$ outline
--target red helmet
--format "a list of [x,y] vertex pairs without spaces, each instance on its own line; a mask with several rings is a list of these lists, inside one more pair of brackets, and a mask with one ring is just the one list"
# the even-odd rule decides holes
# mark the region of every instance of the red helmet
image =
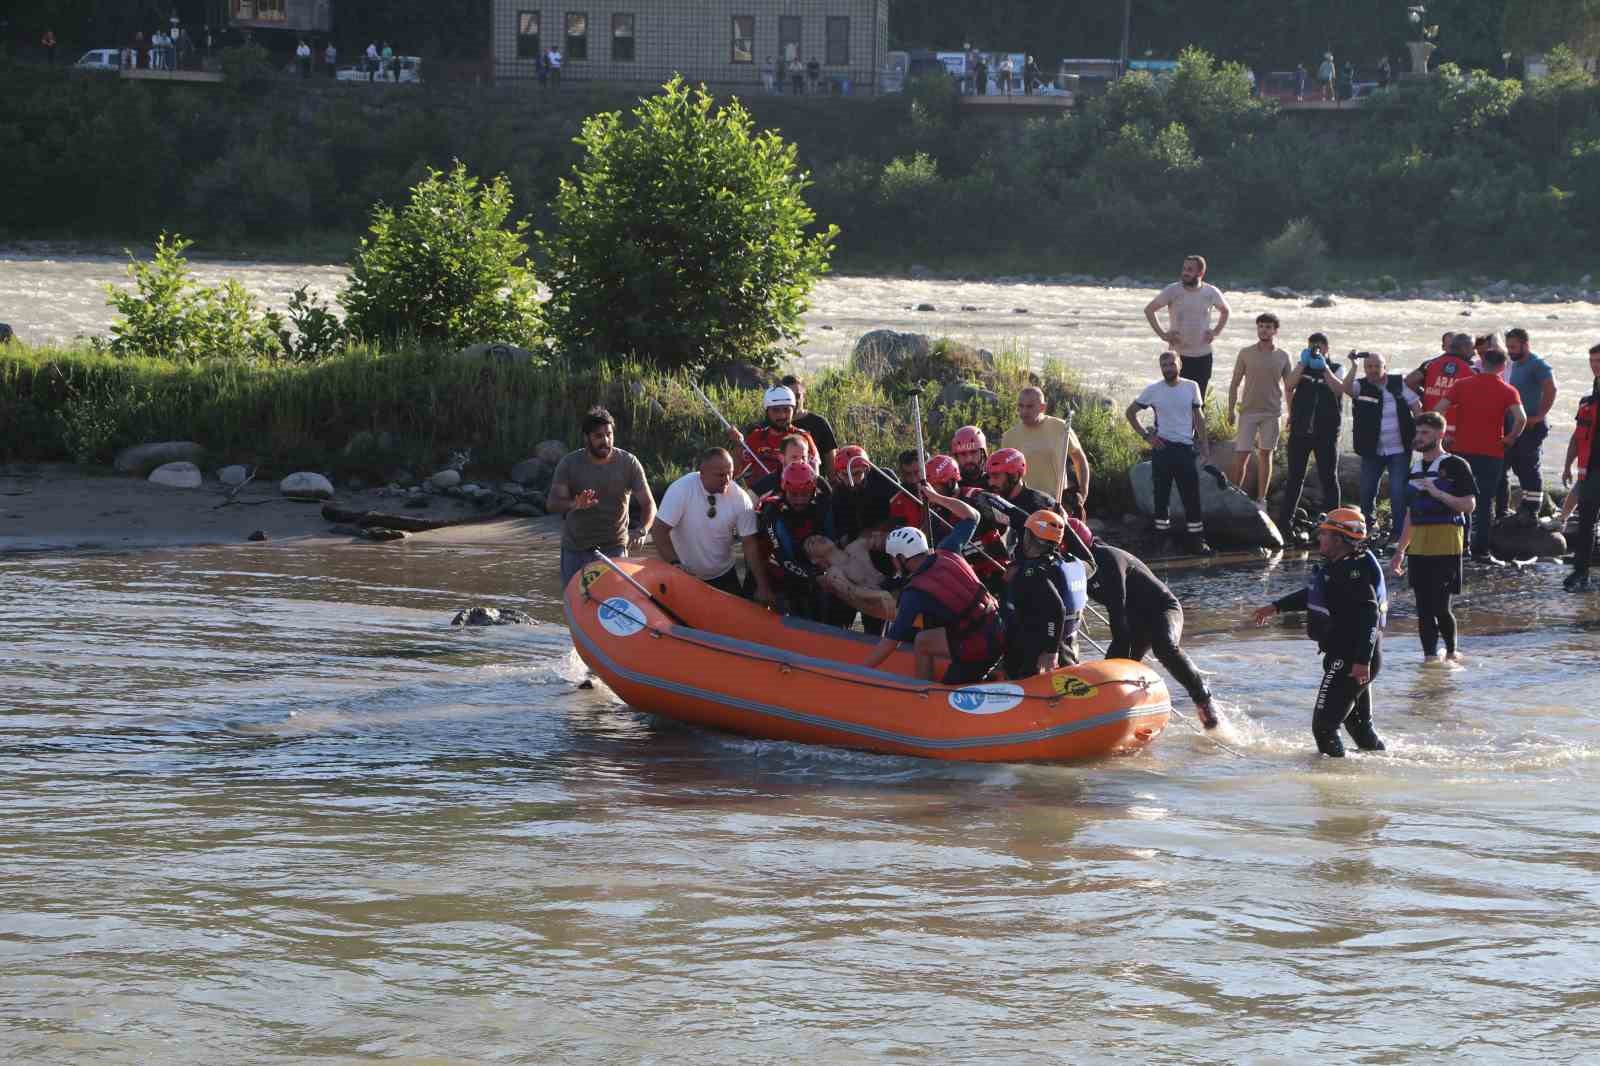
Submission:
[[833,455],[833,470],[836,475],[852,478],[857,472],[864,474],[870,467],[870,456],[864,447],[852,444],[838,448]]
[[925,469],[925,478],[928,483],[936,486],[959,480],[961,476],[959,467],[952,457],[942,454],[937,454],[928,460]]
[[794,462],[787,465],[782,472],[780,481],[782,490],[786,493],[812,493],[815,489],[817,480],[815,472],[806,462]]
[[1068,527],[1075,534],[1085,547],[1092,547],[1095,539],[1087,524],[1076,518],[1069,517],[1065,520]]
[[982,430],[978,426],[968,425],[959,428],[952,437],[951,448],[952,453],[966,450],[978,450],[987,451],[987,440]]
[[1020,478],[1026,475],[1027,467],[1026,459],[1021,451],[1013,448],[1002,448],[989,457],[986,469],[989,474],[1000,473],[1011,475]]

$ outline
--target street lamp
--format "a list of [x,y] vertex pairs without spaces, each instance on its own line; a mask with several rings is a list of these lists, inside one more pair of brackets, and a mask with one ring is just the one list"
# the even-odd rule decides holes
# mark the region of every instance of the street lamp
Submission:
[[1120,58],[1120,74],[1125,75],[1128,69],[1130,50],[1131,18],[1132,0],[1124,0],[1124,16]]

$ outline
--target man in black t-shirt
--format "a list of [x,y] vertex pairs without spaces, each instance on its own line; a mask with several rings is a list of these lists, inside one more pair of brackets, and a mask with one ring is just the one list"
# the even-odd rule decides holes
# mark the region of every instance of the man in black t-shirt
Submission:
[[819,469],[824,472],[833,470],[833,453],[838,445],[834,429],[824,416],[806,408],[806,391],[804,382],[800,377],[791,374],[783,377],[781,383],[791,389],[796,399],[796,407],[791,422],[795,427],[809,432],[819,451]]
[[1338,479],[1338,440],[1341,426],[1344,376],[1341,365],[1328,357],[1329,341],[1323,333],[1313,333],[1289,379],[1288,479],[1284,489],[1278,525],[1287,543],[1310,544],[1310,538],[1304,534],[1294,535],[1293,520],[1301,498],[1310,459],[1315,458],[1321,489],[1321,509],[1326,512],[1341,505],[1341,494]]

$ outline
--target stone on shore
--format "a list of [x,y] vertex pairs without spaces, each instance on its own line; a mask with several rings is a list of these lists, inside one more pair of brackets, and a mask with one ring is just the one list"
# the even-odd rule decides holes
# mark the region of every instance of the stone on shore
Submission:
[[147,480],[152,483],[180,489],[197,489],[203,485],[203,476],[200,470],[194,463],[186,461],[176,461],[163,464],[149,474]]
[[1491,531],[1491,545],[1495,555],[1504,559],[1561,558],[1568,550],[1565,536],[1558,530],[1519,524],[1513,515],[1496,523]]
[[966,382],[952,382],[943,386],[934,402],[935,407],[944,407],[959,406],[976,401],[994,404],[999,402],[998,397],[994,392],[978,385]]
[[539,354],[530,350],[513,345],[500,343],[478,343],[470,346],[456,353],[455,357],[458,361],[491,360],[506,364],[531,364],[540,358]]
[[12,327],[6,323],[0,322],[0,344],[8,343],[13,339],[14,335]]
[[909,361],[926,358],[931,351],[932,341],[927,335],[886,329],[877,329],[862,335],[853,346],[850,362],[851,369],[877,379]]
[[1266,294],[1269,298],[1286,300],[1297,299],[1301,296],[1299,293],[1290,288],[1282,286],[1274,286],[1266,290]]
[[222,484],[231,488],[243,484],[249,477],[249,471],[245,466],[235,464],[223,467],[216,472],[217,479]]
[[446,469],[437,472],[428,479],[428,484],[436,490],[446,490],[460,487],[462,480],[460,472],[453,469]]
[[319,473],[302,471],[290,474],[280,481],[280,494],[291,499],[317,501],[330,499],[335,495],[333,486],[327,478]]
[[1310,302],[1309,307],[1315,309],[1320,309],[1331,308],[1335,306],[1335,299],[1331,296],[1324,293],[1313,298]]
[[549,465],[552,471],[569,452],[569,448],[564,441],[552,439],[539,443],[534,450],[534,456]]
[[[719,385],[746,391],[762,390],[767,387],[770,379],[769,375],[751,364],[734,361],[720,364],[708,370],[705,379],[706,385]],[[823,329],[831,329],[825,325]]]
[[534,624],[534,619],[518,609],[475,606],[470,608],[460,610],[453,618],[450,624],[454,626],[493,626],[515,624]]
[[510,481],[520,486],[537,486],[548,482],[553,472],[552,466],[543,459],[535,457],[518,462],[510,471]]
[[[1256,507],[1252,498],[1230,485],[1218,485],[1219,478],[1201,468],[1199,474],[1201,505],[1206,536],[1214,544],[1230,547],[1282,549],[1284,538],[1273,521]],[[1154,488],[1151,462],[1145,461],[1134,466],[1130,474],[1135,500],[1141,514],[1147,519],[1154,518]],[[1173,530],[1181,532],[1187,522],[1180,495],[1174,485],[1170,503],[1170,512]],[[1196,457],[1197,468],[1204,466]]]
[[205,448],[194,442],[170,441],[132,446],[124,449],[115,457],[114,466],[117,471],[143,476],[163,465],[180,462],[197,464],[205,459]]

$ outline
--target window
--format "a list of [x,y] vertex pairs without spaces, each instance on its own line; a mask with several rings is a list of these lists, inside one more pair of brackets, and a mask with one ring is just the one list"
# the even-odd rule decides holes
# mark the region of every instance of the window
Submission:
[[588,26],[586,13],[576,12],[567,12],[565,18],[566,40],[565,59],[574,60],[587,60]]
[[235,19],[247,21],[286,21],[285,0],[233,0],[233,14]]
[[849,49],[850,23],[849,17],[828,17],[826,23],[826,44],[825,61],[827,66],[848,66],[850,62]]
[[801,18],[797,16],[779,16],[779,35],[780,53],[785,63],[800,58],[801,46]]
[[540,24],[540,13],[536,11],[519,11],[517,17],[517,30],[516,55],[518,59],[537,59],[541,53]]
[[735,64],[749,64],[754,62],[754,48],[753,44],[755,20],[753,16],[732,16],[732,33],[731,62]]
[[611,37],[612,35],[611,59],[616,62],[632,62],[635,58],[635,15],[617,13],[612,16]]

